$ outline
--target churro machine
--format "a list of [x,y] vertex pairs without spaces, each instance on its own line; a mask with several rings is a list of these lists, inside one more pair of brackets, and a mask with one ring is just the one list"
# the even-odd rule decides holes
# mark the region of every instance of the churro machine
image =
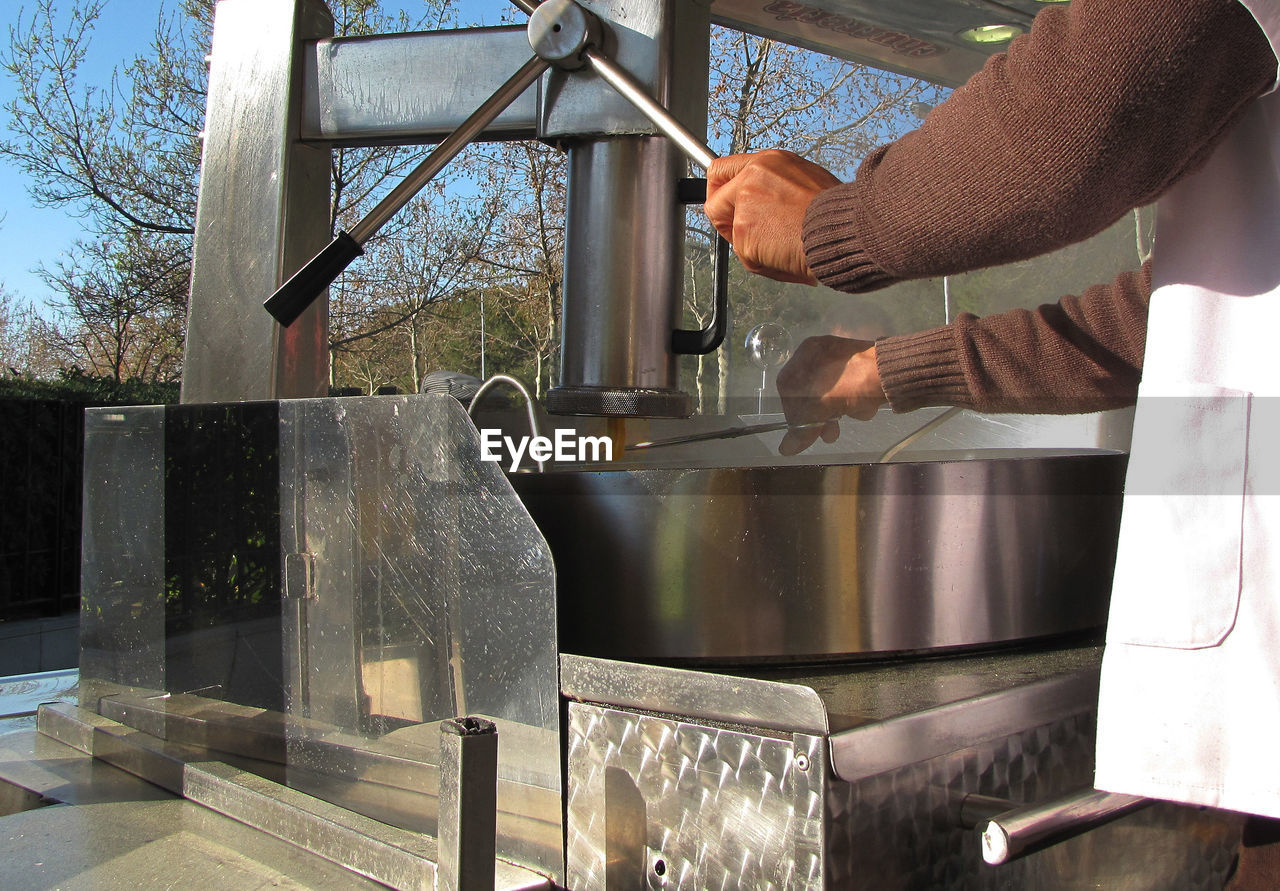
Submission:
[[[683,419],[692,410],[675,359],[718,346],[730,304],[722,286],[706,329],[680,330],[683,211],[699,190],[686,165],[711,163],[705,133],[709,27],[716,22],[952,84],[976,70],[987,51],[956,36],[983,27],[1025,28],[1039,3],[740,0],[520,0],[531,25],[339,39],[317,0],[220,0],[215,22],[182,405],[92,410],[87,423],[81,680],[78,701],[41,710],[42,734],[338,866],[392,887],[653,888],[1219,887],[1230,870],[1240,824],[1233,816],[1092,792],[1093,714],[1125,455],[1111,448],[1028,450],[1018,441],[879,462],[921,419],[890,419],[851,456],[783,461],[762,450],[733,460],[686,457],[513,471],[483,459],[480,435],[464,407],[446,395],[325,398],[325,287],[394,209],[471,139],[545,138],[570,154],[560,385],[545,400],[561,426],[611,416]],[[439,144],[418,172],[358,227],[328,240],[328,148],[390,142]]]

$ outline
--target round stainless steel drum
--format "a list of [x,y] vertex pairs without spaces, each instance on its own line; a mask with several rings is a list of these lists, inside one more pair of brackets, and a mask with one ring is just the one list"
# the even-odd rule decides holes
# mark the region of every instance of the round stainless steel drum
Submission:
[[821,660],[864,654],[992,644],[1101,627],[1105,622],[1118,528],[1126,455],[1104,451],[1082,454],[995,451],[900,463],[553,471],[510,478],[550,544],[556,562],[561,651],[629,659],[738,661]]

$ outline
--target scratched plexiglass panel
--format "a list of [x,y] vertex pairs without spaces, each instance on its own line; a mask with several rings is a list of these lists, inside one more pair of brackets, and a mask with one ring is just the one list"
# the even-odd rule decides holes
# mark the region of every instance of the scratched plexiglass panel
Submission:
[[449,397],[414,395],[281,402],[281,528],[283,552],[289,784],[387,822],[435,834],[439,720],[475,714],[495,721],[499,734],[499,854],[557,875],[562,875],[557,641],[553,564],[546,544],[495,462],[481,462],[478,435],[458,403]]
[[160,732],[175,695],[280,712],[283,705],[283,668],[280,632],[277,421],[276,402],[92,408],[86,414],[81,660],[84,704],[100,709],[146,711],[162,723],[151,727]]
[[86,410],[82,528],[80,673],[82,705],[95,708],[98,697],[122,689],[162,690],[164,686],[164,406],[135,407],[95,408]]

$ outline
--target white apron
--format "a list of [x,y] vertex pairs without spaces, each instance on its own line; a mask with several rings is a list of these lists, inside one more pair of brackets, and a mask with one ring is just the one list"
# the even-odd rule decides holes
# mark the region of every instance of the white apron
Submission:
[[[1254,103],[1202,170],[1177,185],[1159,201],[1152,301],[1102,673],[1095,785],[1102,789],[1280,817],[1280,93],[1272,92]],[[1241,0],[1261,23],[1274,47],[1280,46],[1280,0]]]

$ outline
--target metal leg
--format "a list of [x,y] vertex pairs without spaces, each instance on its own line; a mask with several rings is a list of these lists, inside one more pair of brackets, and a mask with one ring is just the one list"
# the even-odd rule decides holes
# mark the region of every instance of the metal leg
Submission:
[[438,888],[454,891],[494,888],[495,862],[497,730],[493,723],[473,716],[447,720],[441,723],[441,755],[438,824],[439,856]]

